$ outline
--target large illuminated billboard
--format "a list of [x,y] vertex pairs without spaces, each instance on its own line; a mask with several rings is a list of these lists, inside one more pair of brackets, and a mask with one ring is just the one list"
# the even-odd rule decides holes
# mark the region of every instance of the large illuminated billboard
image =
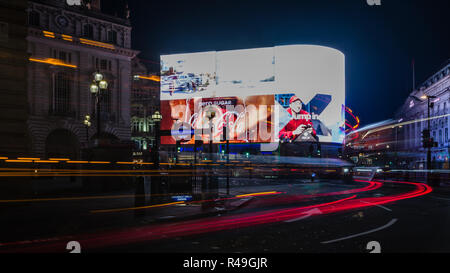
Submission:
[[[217,142],[227,139],[232,143],[243,142],[276,143],[280,141],[297,142],[314,142],[343,143],[345,134],[345,57],[340,51],[327,47],[308,45],[292,45],[265,48],[166,55],[161,55],[161,110],[163,117],[160,130],[171,130],[174,134],[162,137],[162,144],[173,144],[178,140],[193,144],[194,138]],[[226,126],[228,135],[222,134]]]

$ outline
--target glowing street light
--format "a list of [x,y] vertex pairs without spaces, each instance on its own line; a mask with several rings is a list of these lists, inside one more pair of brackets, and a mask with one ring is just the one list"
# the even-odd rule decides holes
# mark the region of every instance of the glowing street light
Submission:
[[101,127],[100,122],[101,124],[100,111],[100,103],[101,97],[103,92],[107,91],[108,85],[107,81],[104,79],[104,75],[96,71],[93,75],[94,79],[92,84],[90,86],[90,92],[95,95],[96,99],[97,123],[97,138],[100,138],[101,132]]
[[91,83],[90,90],[92,94],[97,94],[99,90],[99,86],[97,84],[93,83],[92,85]]
[[102,90],[106,90],[108,86],[108,83],[104,80],[103,80],[99,82],[99,88]]
[[89,128],[91,125],[90,119],[90,115],[86,115],[85,117],[84,124],[86,128],[86,142],[88,146],[89,143]]
[[160,122],[162,120],[162,116],[159,111],[156,111],[152,116],[152,120],[157,121],[155,122]]
[[95,82],[99,82],[103,80],[104,76],[100,73],[99,72],[95,72],[94,74],[94,78]]

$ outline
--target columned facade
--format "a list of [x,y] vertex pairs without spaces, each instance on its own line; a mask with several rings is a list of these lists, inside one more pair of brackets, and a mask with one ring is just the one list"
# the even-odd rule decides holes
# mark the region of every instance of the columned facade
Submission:
[[426,155],[427,149],[422,147],[422,134],[423,130],[428,129],[428,101],[425,96],[430,97],[431,106],[430,109],[430,135],[437,144],[436,147],[431,148],[431,157],[434,168],[449,168],[449,147],[450,141],[449,134],[450,122],[449,118],[450,98],[450,59],[445,64],[422,84],[418,89],[412,92],[403,105],[396,113],[396,119],[409,123],[399,129],[399,144],[401,149],[405,151],[413,152],[414,156],[408,159],[410,167],[423,168],[426,166]]
[[[32,155],[43,158],[48,156],[48,136],[60,130],[66,130],[74,136],[79,149],[87,147],[93,135],[97,134],[95,98],[90,92],[90,85],[93,80],[93,73],[98,71],[104,75],[109,85],[101,100],[101,119],[102,131],[124,141],[130,141],[130,109],[131,61],[139,52],[131,49],[131,27],[128,19],[110,16],[102,13],[99,4],[79,7],[68,6],[65,0],[34,0],[28,2],[28,33],[27,37],[29,58],[28,73],[28,104],[29,118],[27,124],[31,139]],[[92,117],[92,127],[86,128],[83,122],[87,114]],[[71,156],[78,158],[80,154]]]

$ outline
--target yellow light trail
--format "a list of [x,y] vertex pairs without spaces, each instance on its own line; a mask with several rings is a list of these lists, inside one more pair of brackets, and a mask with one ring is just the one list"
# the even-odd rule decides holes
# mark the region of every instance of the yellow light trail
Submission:
[[32,160],[5,160],[5,162],[16,163],[32,163]]
[[60,172],[81,173],[128,173],[130,172],[135,173],[156,172],[162,172],[160,171],[169,172],[189,172],[190,170],[183,169],[175,170],[177,169],[169,170],[163,170],[165,169],[157,170],[138,170],[134,169],[124,170],[84,170],[62,169],[48,169],[28,168],[0,168],[0,171],[26,171],[53,172]]
[[63,40],[64,40],[68,41],[73,42],[73,37],[71,36],[62,34],[61,37],[62,35]]
[[51,38],[55,38],[55,33],[47,31],[43,31],[43,35],[46,37]]
[[[166,206],[170,206],[178,204],[183,204],[198,203],[207,202],[211,200],[201,200],[199,201],[187,202],[183,201],[161,204],[146,206],[135,207],[123,208],[112,209],[96,210],[92,210],[91,213],[98,213],[117,212],[144,209],[158,207]],[[278,194],[281,192],[273,191],[271,192],[267,192],[255,193],[240,195],[234,196],[237,197],[257,196],[264,195],[274,194]]]
[[62,61],[58,59],[49,58],[43,59],[39,59],[30,57],[29,60],[33,62],[35,62],[49,64],[57,66],[61,66],[73,68],[78,68],[76,67],[78,66],[65,63]]
[[111,164],[111,162],[105,161],[89,161],[90,164]]
[[[127,198],[142,197],[146,195],[144,194],[137,195],[135,194],[126,194],[124,195],[117,195],[95,196],[90,196],[70,197],[48,198],[39,198],[23,199],[1,200],[0,199],[0,203],[10,203],[31,202],[38,202],[59,201],[72,201],[85,200],[104,199],[108,199]],[[167,195],[169,194],[152,194],[149,196],[162,196]],[[178,195],[184,195],[189,193],[175,193]]]
[[248,194],[238,195],[235,197],[240,197],[255,196],[262,195],[275,194],[279,192],[273,191],[270,192],[266,192],[254,193]]
[[109,49],[113,50],[115,49],[114,45],[100,42],[86,39],[81,38],[79,39],[82,44],[85,44],[100,47]]
[[151,80],[153,81],[160,82],[160,77],[158,76],[153,75],[149,76],[146,76],[136,75],[138,78],[143,79]]
[[90,162],[86,161],[67,161],[67,163],[72,164],[86,164]]
[[91,211],[91,213],[99,213],[112,212],[116,212],[133,210],[144,209],[158,207],[167,206],[171,206],[177,204],[181,204],[186,203],[183,201],[180,201],[176,202],[162,204],[154,205],[138,207],[122,208],[114,209],[96,210]]
[[33,162],[38,163],[59,163],[59,161],[45,160],[36,160]]

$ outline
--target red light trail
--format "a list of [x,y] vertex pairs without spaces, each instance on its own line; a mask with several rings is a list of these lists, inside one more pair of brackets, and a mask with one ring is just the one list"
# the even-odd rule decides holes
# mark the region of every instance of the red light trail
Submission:
[[[237,215],[220,217],[220,219],[214,218],[210,218],[165,224],[147,226],[103,233],[94,233],[82,235],[31,241],[16,242],[0,244],[4,248],[0,252],[64,252],[66,243],[72,240],[76,240],[82,245],[84,249],[92,249],[125,244],[140,243],[148,241],[161,239],[227,230],[235,228],[240,228],[263,224],[275,223],[298,218],[309,214],[311,209],[319,209],[321,215],[329,214],[374,206],[422,196],[430,193],[432,190],[427,184],[398,181],[385,181],[385,183],[394,183],[404,185],[413,185],[415,189],[408,192],[391,196],[358,198],[354,195],[334,201],[325,203],[294,208],[273,210],[254,213],[246,213]],[[377,181],[372,182],[368,181],[358,180],[358,182],[363,182],[371,184],[364,188],[338,192],[344,194],[352,194],[375,189],[381,187],[382,183]],[[330,195],[333,193],[326,193],[322,194],[316,194],[310,196],[323,196]],[[8,250],[7,246],[14,247]]]

